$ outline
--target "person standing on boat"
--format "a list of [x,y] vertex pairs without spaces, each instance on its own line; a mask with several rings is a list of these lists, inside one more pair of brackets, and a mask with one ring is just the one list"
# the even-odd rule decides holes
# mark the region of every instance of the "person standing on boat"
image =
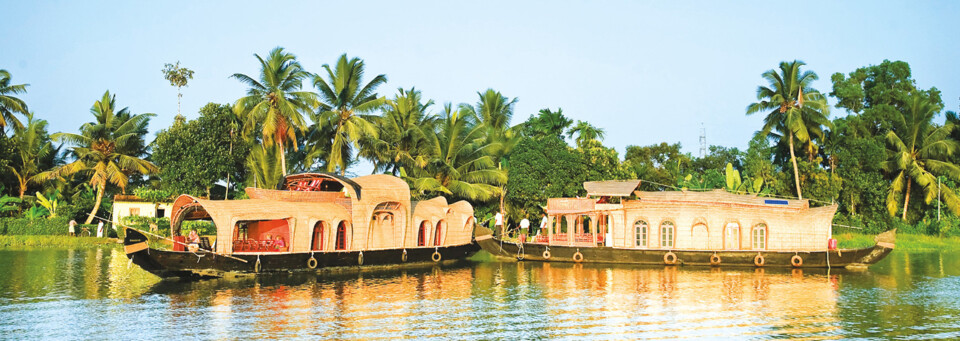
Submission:
[[68,225],[68,231],[70,236],[76,236],[76,234],[75,227],[77,223],[75,220],[71,220]]
[[104,234],[104,225],[103,220],[99,220],[99,221],[97,229],[97,236],[98,238],[102,238]]
[[502,213],[501,212],[497,212],[495,216],[495,232],[499,232],[500,237],[502,238],[505,236],[504,225],[504,217]]
[[546,234],[546,230],[548,226],[548,219],[546,215],[544,215],[541,220],[540,224],[540,228],[537,234],[538,235],[542,234]]
[[521,243],[525,242],[526,236],[528,235],[530,223],[528,219],[525,218],[520,221],[520,232],[518,238],[518,240],[519,238]]

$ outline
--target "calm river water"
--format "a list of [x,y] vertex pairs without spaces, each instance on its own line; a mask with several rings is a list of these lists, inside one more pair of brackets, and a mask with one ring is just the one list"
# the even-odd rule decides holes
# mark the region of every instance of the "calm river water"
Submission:
[[467,263],[463,265],[302,276],[282,276],[193,282],[163,281],[129,264],[120,249],[0,251],[0,339],[246,339],[253,338],[316,339],[397,338],[476,339],[597,338],[604,339],[709,338],[911,339],[960,338],[960,253],[909,253],[897,251],[866,272],[727,269],[657,268],[504,262]]

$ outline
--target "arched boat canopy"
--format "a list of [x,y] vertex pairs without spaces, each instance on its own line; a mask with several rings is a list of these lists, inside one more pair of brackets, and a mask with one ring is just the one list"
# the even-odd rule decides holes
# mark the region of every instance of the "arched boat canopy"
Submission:
[[336,174],[321,172],[315,173],[300,173],[287,175],[278,185],[278,190],[299,191],[339,191],[348,185],[358,200],[361,199],[361,192],[362,186],[353,180]]
[[[333,203],[315,202],[290,202],[262,199],[230,200],[209,200],[196,198],[188,195],[182,195],[175,200],[172,210],[171,231],[174,235],[179,234],[181,223],[186,220],[211,219],[217,227],[217,251],[222,252],[229,252],[232,248],[232,242],[235,224],[240,221],[256,221],[286,219],[292,219],[290,229],[294,230],[298,226],[305,226],[321,220],[332,223],[343,221],[352,222],[351,214],[344,206]],[[290,245],[299,245],[300,234],[291,237]]]

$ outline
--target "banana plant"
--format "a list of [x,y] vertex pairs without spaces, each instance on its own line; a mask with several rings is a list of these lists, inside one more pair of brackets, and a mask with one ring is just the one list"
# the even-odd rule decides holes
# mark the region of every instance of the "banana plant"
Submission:
[[49,213],[45,208],[38,206],[31,206],[28,210],[24,211],[24,217],[32,220],[42,218],[48,215]]
[[37,202],[50,213],[48,218],[52,219],[56,217],[56,213],[59,203],[55,196],[51,196],[49,199],[39,192],[36,193]]
[[766,194],[766,192],[763,188],[763,179],[759,177],[751,180],[749,177],[741,178],[740,172],[733,168],[732,164],[728,163],[725,170],[726,186],[726,191],[737,194],[749,194],[751,195]]
[[16,211],[18,210],[18,204],[22,202],[22,200],[16,197],[13,197],[5,195],[2,197],[0,197],[0,213],[4,213]]

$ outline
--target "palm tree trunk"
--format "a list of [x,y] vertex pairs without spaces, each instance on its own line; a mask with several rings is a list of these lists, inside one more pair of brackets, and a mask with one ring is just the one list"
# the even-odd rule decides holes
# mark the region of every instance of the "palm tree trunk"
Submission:
[[911,186],[912,182],[910,181],[909,177],[906,177],[907,185],[905,198],[903,211],[902,216],[902,220],[906,220],[907,215],[907,211],[910,197]]
[[792,130],[788,135],[789,140],[788,140],[790,152],[791,160],[793,168],[795,178],[795,182],[798,198],[802,200],[802,196],[799,178],[798,168],[796,159],[794,151],[793,136]]
[[285,152],[284,143],[280,141],[278,141],[279,150],[280,152],[278,157],[280,158],[281,165],[281,169],[283,176],[287,175],[285,157]]
[[104,193],[105,187],[106,185],[102,184],[97,187],[97,196],[94,208],[88,216],[84,224],[91,224],[100,207]]

